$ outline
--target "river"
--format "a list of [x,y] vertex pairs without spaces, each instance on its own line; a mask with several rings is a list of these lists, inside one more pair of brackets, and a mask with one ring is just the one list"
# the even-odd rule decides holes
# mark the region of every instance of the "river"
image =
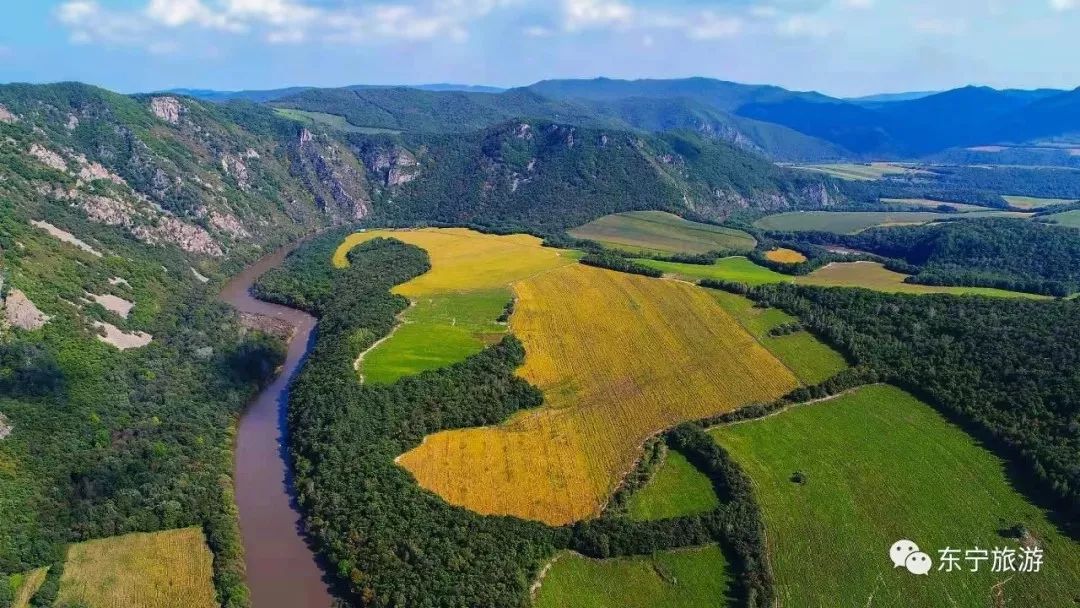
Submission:
[[290,382],[300,367],[311,345],[317,319],[302,311],[257,300],[250,293],[251,286],[261,275],[281,264],[294,245],[279,250],[262,258],[229,281],[220,294],[222,300],[240,311],[281,319],[296,327],[296,333],[289,343],[286,361],[280,375],[250,403],[240,420],[235,444],[234,463],[235,490],[249,586],[253,608],[329,608],[332,600],[314,553],[306,543],[301,527],[301,519],[291,493],[291,481],[284,453],[284,418]]

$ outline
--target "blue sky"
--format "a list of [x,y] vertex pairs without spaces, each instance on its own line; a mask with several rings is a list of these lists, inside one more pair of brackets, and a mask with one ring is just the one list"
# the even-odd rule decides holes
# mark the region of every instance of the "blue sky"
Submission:
[[177,87],[232,89],[316,85],[452,82],[514,86],[546,78],[608,76],[621,78],[705,76],[848,96],[882,92],[944,89],[971,83],[1020,88],[1075,88],[1080,82],[1080,0],[375,0],[19,0],[8,3],[0,30],[0,82],[82,80],[127,93]]

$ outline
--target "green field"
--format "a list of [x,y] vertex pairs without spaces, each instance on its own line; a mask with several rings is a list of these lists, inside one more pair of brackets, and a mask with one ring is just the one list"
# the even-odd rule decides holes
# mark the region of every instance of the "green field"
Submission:
[[[797,407],[766,419],[716,429],[711,433],[751,477],[764,515],[780,603],[785,606],[816,607],[855,606],[1072,606],[1080,588],[1080,545],[1064,537],[1045,517],[1010,486],[1000,461],[930,407],[898,389],[882,385],[863,388],[830,401]],[[1022,523],[1045,553],[1042,572],[993,574],[985,561],[980,572],[937,572],[940,548],[1018,548],[1020,540],[1004,537],[1002,531]],[[928,576],[917,577],[902,569],[894,569],[887,555],[891,544],[900,539],[911,539],[936,561]],[[806,474],[806,481],[799,485],[790,479],[797,470]],[[1000,583],[1001,601],[992,600],[992,587]]]
[[740,282],[751,286],[781,282],[792,282],[793,277],[779,273],[758,265],[743,256],[721,258],[711,265],[688,264],[647,259],[635,259],[637,263],[660,270],[668,274],[687,280],[713,279]]
[[701,253],[718,250],[751,251],[757,244],[752,236],[740,230],[690,221],[669,213],[657,211],[635,211],[604,216],[594,221],[569,231],[572,237],[596,241],[609,248],[640,254]]
[[286,108],[275,108],[274,112],[282,117],[306,124],[313,124],[348,133],[377,134],[397,134],[401,132],[390,129],[358,126],[350,123],[342,116],[327,113]]
[[668,449],[664,460],[647,484],[632,495],[628,505],[628,513],[631,518],[640,521],[655,520],[701,513],[711,511],[719,505],[711,480],[696,468],[680,452]]
[[919,171],[902,166],[885,163],[870,163],[866,164],[846,163],[839,163],[835,164],[805,165],[796,167],[796,168],[817,173],[821,173],[842,179],[854,181],[875,181],[887,175],[896,175]]
[[1080,228],[1080,210],[1074,210],[1046,216],[1044,219],[1059,225],[1074,228]]
[[573,553],[561,554],[545,576],[533,602],[534,608],[720,608],[737,605],[731,597],[733,582],[725,559],[719,548],[711,546],[699,549],[665,552],[652,556],[598,560],[589,559]]
[[[789,232],[812,231],[831,232],[841,234],[853,234],[876,226],[919,225],[955,216],[953,214],[912,211],[891,212],[869,211],[802,211],[780,213],[764,217],[753,223],[756,227],[769,231],[784,231]],[[1030,214],[1018,212],[981,210],[965,213],[964,218],[985,217],[1005,217],[1028,218]]]
[[1002,196],[1011,206],[1024,210],[1048,207],[1076,202],[1080,199],[1069,199],[1043,198],[1023,196]]
[[507,288],[472,292],[440,294],[434,297],[420,298],[403,314],[403,322],[394,332],[393,341],[380,348],[375,348],[363,358],[362,373],[366,382],[391,383],[402,377],[445,366],[462,360],[481,351],[484,347],[499,339],[506,331],[506,324],[496,322],[512,296]]
[[802,383],[810,386],[818,384],[840,372],[848,366],[843,356],[805,330],[782,336],[770,336],[769,330],[797,320],[779,309],[769,308],[757,308],[752,301],[745,297],[717,290],[710,290],[722,307],[733,316],[757,339],[792,371]]

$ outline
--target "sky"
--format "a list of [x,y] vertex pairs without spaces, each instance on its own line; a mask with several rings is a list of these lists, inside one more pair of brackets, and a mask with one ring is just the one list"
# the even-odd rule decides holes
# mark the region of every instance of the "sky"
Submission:
[[179,87],[226,90],[364,84],[464,83],[511,87],[549,78],[665,78],[703,76],[748,83],[765,83],[841,96],[906,91],[941,90],[971,84],[1008,88],[1075,88],[1080,85],[1080,0],[276,0],[8,0],[0,27],[0,82],[83,81],[130,94]]

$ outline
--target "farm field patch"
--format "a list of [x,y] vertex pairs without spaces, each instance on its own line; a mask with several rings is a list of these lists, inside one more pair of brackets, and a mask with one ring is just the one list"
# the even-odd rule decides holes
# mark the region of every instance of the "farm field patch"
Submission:
[[818,384],[847,368],[848,364],[843,356],[808,332],[803,330],[780,336],[772,336],[769,332],[776,327],[797,321],[794,317],[776,308],[758,308],[746,297],[717,290],[708,290],[725,310],[734,317],[771,352],[793,371],[802,383],[810,386]]
[[415,476],[420,485],[441,495],[446,501],[485,514],[513,515],[559,525],[594,515],[636,459],[645,438],[675,424],[779,397],[799,385],[795,376],[740,326],[707,291],[681,282],[658,280],[574,264],[515,283],[516,305],[511,321],[513,332],[525,345],[526,359],[518,374],[544,392],[544,406],[518,414],[499,426],[448,431],[428,436],[420,446],[399,457],[398,462]]
[[506,325],[496,322],[512,298],[510,286],[513,282],[547,270],[574,263],[574,258],[559,250],[542,247],[540,239],[525,235],[500,236],[483,234],[465,229],[424,229],[392,231],[372,231],[353,234],[346,238],[334,255],[333,264],[339,268],[348,264],[347,253],[363,242],[379,237],[394,238],[425,249],[431,261],[430,271],[392,290],[410,299],[413,305],[403,313],[400,325],[392,335],[364,354],[358,370],[366,382],[390,383],[402,377],[456,363],[479,352],[506,332]]
[[[736,459],[752,479],[765,522],[780,604],[811,607],[863,605],[873,596],[873,606],[1068,606],[1080,587],[1080,545],[1064,537],[1046,518],[1011,487],[1003,471],[1003,463],[930,407],[897,388],[879,385],[862,388],[830,401],[800,406],[765,419],[715,429],[710,433]],[[1035,543],[1045,551],[1041,572],[992,574],[990,561],[984,562],[979,573],[937,571],[941,549],[1011,547],[1018,552],[1022,542]],[[899,539],[911,539],[935,561],[929,576],[915,576],[903,569],[895,569],[888,555],[890,546]],[[1027,539],[1006,538],[1006,530],[1021,523],[1029,532]],[[791,481],[796,470],[805,475],[803,484]],[[971,563],[960,561],[966,571]]]
[[637,211],[608,215],[569,231],[570,235],[576,238],[594,240],[609,248],[618,249],[632,253],[704,253],[716,250],[750,251],[757,245],[752,236],[740,230],[690,221],[669,213],[657,211]]
[[865,164],[851,163],[837,163],[835,164],[803,165],[795,168],[824,174],[851,181],[875,181],[889,175],[898,175],[915,172],[930,173],[925,171],[888,163],[869,163]]
[[652,478],[632,495],[628,504],[628,515],[633,519],[641,521],[662,519],[708,512],[719,506],[719,502],[710,479],[695,467],[679,451],[667,449],[664,460],[654,472]]
[[401,131],[390,129],[358,126],[350,123],[343,116],[315,111],[309,111],[287,108],[275,108],[274,112],[279,116],[302,123],[322,126],[348,133],[379,134],[397,134]]
[[781,248],[776,248],[765,253],[765,257],[769,260],[774,262],[788,264],[797,264],[807,261],[806,256],[799,252],[791,249]]
[[883,292],[920,294],[941,293],[956,295],[979,295],[991,297],[1016,298],[1049,299],[1047,296],[991,288],[973,287],[930,286],[904,282],[908,275],[892,271],[877,262],[860,261],[829,264],[804,277],[796,279],[797,284],[830,287],[861,287]]
[[686,280],[694,281],[704,279],[724,280],[744,283],[751,286],[782,282],[791,282],[793,277],[772,270],[759,265],[742,256],[734,256],[720,259],[710,265],[692,264],[646,259],[635,259],[637,263],[660,270],[667,274]]
[[[955,218],[955,214],[934,212],[908,211],[891,212],[873,211],[798,211],[770,215],[757,220],[753,225],[764,230],[786,232],[814,231],[831,232],[841,234],[853,234],[874,227],[913,225],[920,225],[943,219]],[[1002,217],[1029,218],[1030,214],[1018,212],[981,210],[964,213],[964,218],[987,217]]]
[[1074,210],[1046,216],[1045,219],[1059,225],[1074,228],[1080,228],[1080,210]]
[[1034,209],[1077,202],[1078,199],[1038,198],[1040,197],[1016,196],[1002,196],[1011,206],[1022,209]]
[[926,199],[904,199],[882,198],[881,203],[885,204],[921,207],[932,209],[937,209],[942,206],[947,206],[964,213],[986,211],[991,210],[990,208],[972,204],[942,201]]
[[212,556],[201,529],[196,527],[153,533],[137,533],[74,544],[69,547],[59,590],[58,605],[82,605],[91,608],[208,608],[217,606],[212,579]]
[[650,556],[595,560],[572,553],[561,554],[544,578],[533,604],[534,608],[721,608],[737,605],[731,595],[733,580],[727,562],[718,547],[711,546],[698,549],[666,552]]

